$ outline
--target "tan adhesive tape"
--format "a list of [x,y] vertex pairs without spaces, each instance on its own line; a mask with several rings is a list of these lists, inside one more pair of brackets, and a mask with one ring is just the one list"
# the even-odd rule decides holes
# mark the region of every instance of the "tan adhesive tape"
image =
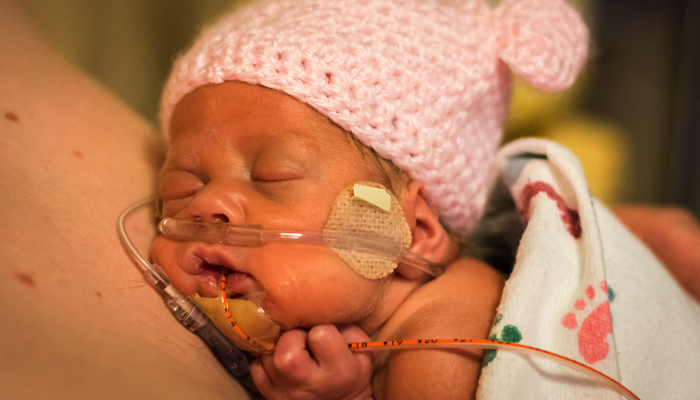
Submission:
[[359,182],[345,189],[337,196],[329,214],[325,229],[342,231],[347,233],[394,243],[397,250],[396,257],[388,258],[356,251],[341,249],[333,249],[355,272],[368,279],[379,279],[385,277],[395,270],[400,249],[409,247],[412,241],[410,229],[397,199],[392,193],[380,184],[373,182]]

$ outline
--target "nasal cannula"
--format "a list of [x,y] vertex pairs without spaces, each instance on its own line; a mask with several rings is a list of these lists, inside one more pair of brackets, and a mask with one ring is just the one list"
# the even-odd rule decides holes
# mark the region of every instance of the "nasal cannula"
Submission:
[[159,224],[159,230],[166,238],[183,241],[199,241],[245,247],[251,247],[262,246],[268,243],[283,243],[314,244],[383,257],[415,267],[434,277],[440,276],[441,270],[440,266],[402,248],[400,242],[383,240],[383,238],[348,233],[343,231],[326,229],[322,231],[314,231],[266,229],[255,226],[227,224],[213,224],[189,220],[170,218],[164,218]]
[[118,221],[118,228],[123,245],[141,268],[145,279],[163,298],[168,309],[173,315],[184,327],[197,335],[210,349],[217,359],[230,375],[242,385],[252,399],[264,399],[257,389],[250,374],[249,364],[251,360],[247,353],[235,346],[190,299],[172,284],[160,266],[150,263],[140,255],[130,240],[125,227],[126,217],[138,208],[154,203],[155,198],[151,197],[142,200],[132,205],[122,212]]
[[[384,246],[376,240],[368,240],[338,231],[311,232],[307,231],[270,230],[257,227],[205,223],[185,220],[166,218],[159,225],[159,230],[170,239],[225,244],[239,246],[260,246],[272,242],[292,242],[323,245],[364,252],[387,257],[395,257],[399,261],[423,270],[432,276],[438,276],[440,267],[404,249],[395,249],[392,244]],[[130,241],[125,229],[125,219],[135,209],[153,202],[153,197],[136,203],[125,210],[119,217],[119,231],[126,248],[142,269],[146,280],[162,295],[168,308],[182,325],[199,336],[208,346],[227,371],[240,382],[253,398],[263,398],[257,390],[250,375],[248,353],[237,348],[211,321],[190,298],[173,286],[162,269],[156,264],[151,264],[141,256]],[[640,400],[637,396],[618,382],[604,374],[582,363],[548,351],[520,344],[491,340],[453,339],[418,339],[396,341],[349,343],[348,348],[352,351],[366,351],[398,349],[455,348],[469,348],[501,350],[545,358],[584,373],[630,400]],[[228,311],[226,303],[226,276],[222,273],[221,284],[221,305],[235,332],[248,342],[256,346],[255,339],[248,336],[235,322]],[[274,347],[258,347],[261,352],[274,351]]]

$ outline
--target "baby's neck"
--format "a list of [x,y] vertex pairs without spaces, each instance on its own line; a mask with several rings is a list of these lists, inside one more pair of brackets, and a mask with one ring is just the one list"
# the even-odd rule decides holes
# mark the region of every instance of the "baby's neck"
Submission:
[[385,284],[384,289],[376,300],[381,306],[372,314],[362,320],[355,322],[373,340],[381,334],[386,328],[387,322],[391,320],[397,319],[397,313],[401,314],[401,307],[408,298],[427,282],[432,278],[424,274],[416,279],[407,279],[398,274],[394,273]]

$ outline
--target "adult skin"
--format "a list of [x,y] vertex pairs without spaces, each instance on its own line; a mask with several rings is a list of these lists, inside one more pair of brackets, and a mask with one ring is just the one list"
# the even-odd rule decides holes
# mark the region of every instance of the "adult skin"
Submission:
[[[133,202],[154,192],[159,143],[150,125],[101,87],[62,59],[42,41],[14,3],[0,0],[0,211],[0,305],[3,309],[0,324],[0,392],[5,399],[62,399],[187,398],[228,399],[245,398],[242,390],[223,370],[201,342],[176,322],[153,289],[146,286],[138,269],[124,251],[117,236],[116,221],[120,211]],[[145,213],[131,220],[129,226],[140,249],[149,249],[153,226]]]
[[700,301],[700,225],[693,215],[684,209],[670,206],[654,207],[642,205],[627,205],[615,207],[612,210],[615,214],[657,257],[667,268],[676,279],[696,300]]

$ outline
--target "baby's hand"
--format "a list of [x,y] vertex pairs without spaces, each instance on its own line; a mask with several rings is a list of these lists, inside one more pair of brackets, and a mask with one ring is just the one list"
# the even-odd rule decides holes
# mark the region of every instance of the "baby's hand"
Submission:
[[255,360],[251,366],[251,374],[259,390],[268,400],[281,399],[371,399],[372,354],[368,352],[354,353],[348,349],[347,343],[369,341],[368,336],[356,326],[337,327],[333,325],[319,325],[308,331],[296,329],[285,332],[279,338],[274,354],[265,354]]

